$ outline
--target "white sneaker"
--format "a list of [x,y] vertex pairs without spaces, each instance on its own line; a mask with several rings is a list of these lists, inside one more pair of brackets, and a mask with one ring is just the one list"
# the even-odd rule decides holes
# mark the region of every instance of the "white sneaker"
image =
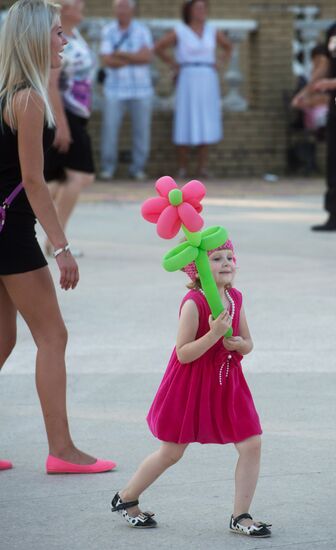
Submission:
[[142,181],[147,180],[149,179],[147,174],[143,171],[139,171],[131,175],[132,179],[134,179],[138,181]]
[[99,175],[99,179],[103,181],[108,181],[113,179],[113,175],[110,172],[106,171],[101,171]]

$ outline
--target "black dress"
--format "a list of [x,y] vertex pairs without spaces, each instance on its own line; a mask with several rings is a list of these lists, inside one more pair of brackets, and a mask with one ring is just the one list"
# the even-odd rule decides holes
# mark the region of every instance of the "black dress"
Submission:
[[[6,211],[6,219],[4,227],[0,235],[0,276],[28,272],[38,269],[47,265],[46,260],[38,243],[35,230],[36,218],[28,200],[25,190],[23,188]],[[22,180],[19,160],[17,132],[13,132],[4,120],[0,127],[0,205]],[[43,147],[45,152],[52,145],[54,134],[54,129],[45,128],[43,135]]]

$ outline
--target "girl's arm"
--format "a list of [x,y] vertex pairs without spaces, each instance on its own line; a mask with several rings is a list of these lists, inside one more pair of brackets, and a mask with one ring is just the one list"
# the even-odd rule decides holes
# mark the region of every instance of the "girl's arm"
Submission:
[[195,339],[197,333],[199,322],[198,310],[195,302],[191,300],[187,300],[183,306],[181,312],[179,323],[176,346],[176,351],[178,359],[182,364],[191,362],[199,358],[215,344],[227,331],[231,324],[231,319],[227,311],[224,311],[216,320],[212,320],[210,315],[209,322],[210,329],[208,333],[196,340]]
[[62,99],[59,89],[59,81],[61,69],[52,69],[50,74],[49,83],[49,89],[48,89],[50,100],[52,105],[55,118],[56,128],[54,143],[55,148],[64,153],[68,151],[72,140],[68,122],[66,117]]
[[[15,95],[14,106],[17,122],[18,146],[20,166],[23,184],[30,204],[35,214],[55,249],[63,249],[67,244],[67,240],[57,217],[56,211],[43,175],[44,160],[43,147],[44,105],[43,99],[34,91],[22,90]],[[65,290],[76,287],[79,278],[77,265],[70,252],[62,251],[56,259],[61,272],[60,284]]]
[[175,70],[179,67],[175,60],[171,55],[166,52],[167,49],[176,46],[177,41],[177,37],[175,31],[170,31],[164,36],[159,40],[155,43],[154,51],[159,58],[167,64],[173,69]]
[[223,338],[223,344],[225,348],[229,351],[238,351],[241,355],[245,355],[251,352],[253,348],[253,343],[248,326],[244,308],[242,307],[240,312],[239,331],[239,336],[234,336],[230,338]]

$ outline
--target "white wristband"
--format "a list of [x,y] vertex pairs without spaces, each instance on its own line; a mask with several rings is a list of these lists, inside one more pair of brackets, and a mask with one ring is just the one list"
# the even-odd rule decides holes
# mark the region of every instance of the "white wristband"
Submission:
[[54,258],[55,258],[59,255],[64,252],[66,252],[70,250],[70,245],[68,244],[66,245],[62,248],[60,248],[54,251],[53,254]]

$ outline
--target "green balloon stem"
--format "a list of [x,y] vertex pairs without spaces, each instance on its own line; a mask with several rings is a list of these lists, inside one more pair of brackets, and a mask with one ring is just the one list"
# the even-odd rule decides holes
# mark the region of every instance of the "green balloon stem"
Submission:
[[200,243],[201,243],[202,235],[200,231],[196,232],[190,232],[182,223],[182,229],[185,235],[187,240],[192,246],[199,247]]
[[[212,274],[208,257],[207,251],[200,248],[198,248],[198,254],[195,260],[195,262],[203,290],[211,311],[213,318],[215,319],[225,310],[216,284]],[[202,239],[202,232],[190,232],[182,223],[182,229],[188,242],[195,247],[199,247]],[[229,328],[225,335],[226,339],[230,337],[234,334],[232,328]],[[224,233],[223,242],[227,239],[227,234]],[[209,228],[208,232],[214,229],[215,228]]]
[[[224,310],[224,308],[218,289],[211,272],[208,256],[206,251],[200,249],[197,257],[195,262],[202,286],[205,295],[211,311],[213,318],[216,319]],[[232,336],[233,332],[232,328],[229,328],[225,335],[226,339]]]

